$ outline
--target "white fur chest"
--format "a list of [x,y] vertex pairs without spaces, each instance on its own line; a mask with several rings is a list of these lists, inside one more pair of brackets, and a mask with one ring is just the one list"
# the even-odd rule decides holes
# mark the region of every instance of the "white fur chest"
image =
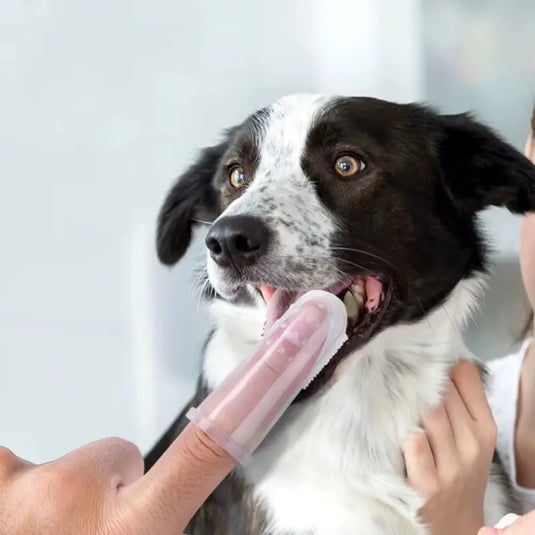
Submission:
[[[404,479],[400,445],[409,432],[415,429],[422,410],[438,402],[451,364],[463,350],[451,317],[464,317],[468,304],[468,289],[460,286],[444,306],[416,324],[396,326],[386,330],[360,350],[346,359],[337,369],[332,385],[308,401],[292,405],[244,469],[245,476],[253,486],[255,494],[267,511],[270,523],[269,534],[351,535],[424,534],[428,531],[417,522],[417,512],[422,504],[422,498],[407,486]],[[249,357],[261,335],[264,310],[245,310],[219,303],[216,311],[219,327],[206,350],[204,372],[210,388],[219,384],[241,359]]]

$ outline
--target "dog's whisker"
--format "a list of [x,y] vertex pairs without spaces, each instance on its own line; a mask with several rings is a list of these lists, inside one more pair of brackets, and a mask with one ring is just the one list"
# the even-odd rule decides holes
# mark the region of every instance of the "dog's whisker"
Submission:
[[196,295],[199,289],[204,284],[207,279],[207,275],[203,270],[197,269],[194,274],[193,279],[189,288],[190,295]]
[[206,278],[201,286],[199,294],[198,294],[196,302],[197,302],[197,312],[199,312],[202,305],[203,296],[205,296],[207,292],[211,287],[210,282],[208,278]]
[[448,319],[448,320],[453,328],[457,331],[458,330],[457,327],[454,322],[451,318],[447,308],[443,305],[441,305],[444,312],[444,313]]
[[414,292],[414,297],[420,308],[422,313],[423,317],[425,317],[427,323],[434,336],[436,337],[436,332],[430,320],[427,315],[425,308],[422,303],[418,296]]
[[373,273],[370,269],[360,264],[344,259],[336,257],[333,257],[334,260],[341,262],[348,265],[364,271],[368,273]]
[[190,221],[205,225],[211,226],[213,222],[203,220],[195,218],[190,218]]
[[372,257],[385,263],[391,267],[395,270],[398,271],[396,266],[386,259],[378,255],[365,250],[347,247],[333,246],[332,245],[331,249],[341,251],[353,252],[366,255]]

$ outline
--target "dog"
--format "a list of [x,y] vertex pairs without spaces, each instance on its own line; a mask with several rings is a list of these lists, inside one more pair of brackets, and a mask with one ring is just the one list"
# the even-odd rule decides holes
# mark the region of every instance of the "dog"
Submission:
[[[189,535],[351,535],[417,535],[430,533],[418,515],[424,499],[406,483],[401,444],[417,428],[422,412],[440,403],[452,364],[461,359],[475,360],[462,342],[462,330],[484,287],[488,261],[485,242],[477,224],[478,213],[490,205],[502,206],[517,214],[535,210],[535,165],[469,114],[442,115],[426,105],[394,103],[371,98],[292,94],[259,111],[226,132],[221,143],[205,149],[170,190],[158,216],[157,251],[162,264],[174,265],[188,249],[194,225],[210,222],[206,245],[204,296],[208,301],[216,325],[205,346],[202,372],[192,406],[196,406],[259,344],[265,324],[277,320],[298,296],[311,289],[327,289],[344,300],[348,314],[348,341],[290,407],[246,466],[236,469],[216,490],[190,523]],[[515,508],[498,458],[494,460],[486,493],[485,520],[490,526]],[[188,423],[183,412],[145,459],[148,469]]]

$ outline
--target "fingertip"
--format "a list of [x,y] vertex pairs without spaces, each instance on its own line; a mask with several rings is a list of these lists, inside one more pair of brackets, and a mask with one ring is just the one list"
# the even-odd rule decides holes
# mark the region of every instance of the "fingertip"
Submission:
[[477,535],[497,535],[503,531],[495,528],[489,527],[483,527],[478,531]]
[[411,487],[418,491],[424,496],[433,495],[437,488],[437,475],[436,466],[429,441],[425,433],[421,432],[415,432],[404,440],[402,447],[402,452],[404,457],[406,474],[407,481]]
[[476,362],[463,361],[459,361],[454,367],[450,375],[452,383],[459,392],[459,393],[466,392],[473,390],[479,393],[485,392],[480,372],[480,369]]
[[426,434],[429,434],[431,430],[435,428],[439,425],[443,425],[447,416],[444,402],[442,401],[440,404],[429,409],[424,412],[421,417],[421,422],[423,429]]
[[114,454],[122,457],[126,457],[134,459],[142,459],[143,455],[141,451],[138,446],[131,441],[120,437],[113,436],[103,440],[102,443],[107,449],[114,452]]
[[410,454],[415,451],[419,451],[425,447],[428,443],[428,439],[423,430],[417,430],[404,439],[402,445],[402,449],[405,454]]
[[112,437],[106,440],[106,448],[107,448],[116,468],[120,471],[121,478],[118,484],[120,486],[127,485],[135,481],[144,474],[144,462],[143,455],[138,446],[132,442],[119,437]]
[[465,375],[470,376],[475,376],[479,377],[479,371],[477,366],[474,362],[465,360],[460,360],[454,366],[451,374],[452,378],[459,378],[465,376]]
[[402,446],[402,452],[405,460],[407,471],[408,473],[412,472],[413,476],[418,472],[427,471],[434,466],[434,458],[429,440],[425,433],[421,432],[422,433],[416,433],[408,437],[404,442]]
[[444,395],[445,393],[445,398],[447,398],[451,396],[456,394],[458,391],[452,378],[448,378],[447,384],[446,385]]

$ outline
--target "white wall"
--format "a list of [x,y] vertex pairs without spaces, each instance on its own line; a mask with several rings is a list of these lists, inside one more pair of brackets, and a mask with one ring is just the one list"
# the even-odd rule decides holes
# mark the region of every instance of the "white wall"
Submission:
[[2,0],[0,7],[0,420],[0,443],[35,461],[42,461],[89,440],[108,435],[123,435],[146,449],[173,418],[190,393],[203,335],[193,303],[189,273],[195,254],[175,270],[166,271],[155,263],[152,239],[157,208],[173,178],[191,159],[198,146],[216,141],[219,131],[283,94],[302,90],[374,95],[406,102],[423,97],[423,74],[419,2],[415,0],[285,1],[142,1]]

